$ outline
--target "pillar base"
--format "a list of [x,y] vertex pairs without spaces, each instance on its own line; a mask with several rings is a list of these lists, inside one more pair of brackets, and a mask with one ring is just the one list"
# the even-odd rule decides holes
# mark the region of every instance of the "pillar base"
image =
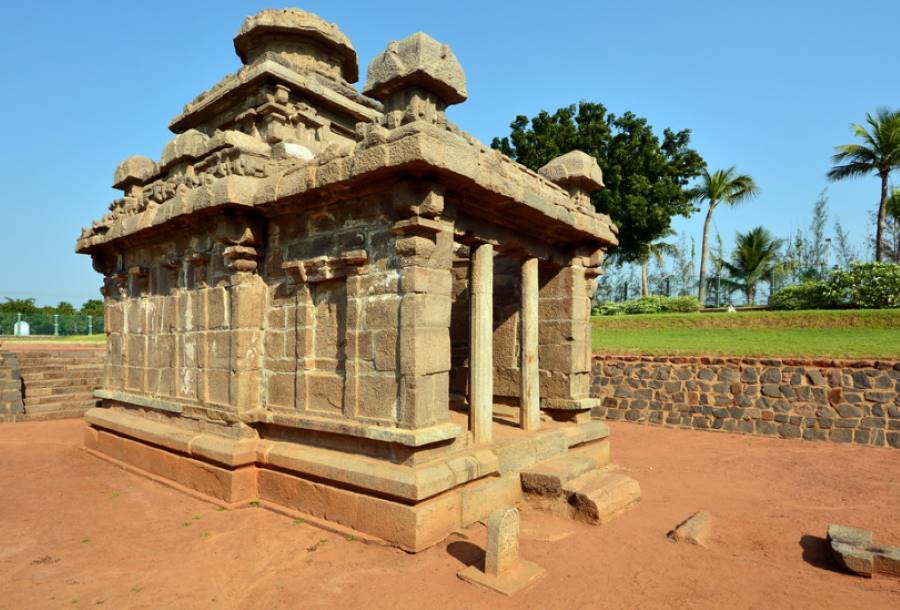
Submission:
[[515,565],[505,571],[495,575],[484,572],[483,562],[465,568],[457,574],[459,578],[467,582],[479,585],[504,595],[510,596],[535,582],[544,576],[545,570],[541,566],[519,558]]

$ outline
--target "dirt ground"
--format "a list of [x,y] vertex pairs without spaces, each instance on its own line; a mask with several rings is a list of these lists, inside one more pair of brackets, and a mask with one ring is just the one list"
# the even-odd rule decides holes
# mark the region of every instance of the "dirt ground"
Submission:
[[[82,421],[0,424],[0,608],[402,608],[598,608],[900,608],[900,580],[887,578],[866,580],[832,571],[822,541],[828,523],[838,522],[875,530],[879,542],[900,544],[900,451],[647,427],[623,423],[613,424],[613,459],[642,483],[643,500],[637,507],[607,526],[593,527],[527,512],[523,513],[521,555],[547,568],[545,579],[509,599],[462,582],[455,573],[480,557],[486,532],[478,525],[417,556],[325,531],[304,522],[254,507],[229,512],[121,469],[79,450]],[[710,548],[670,543],[665,532],[700,508],[715,516]]]

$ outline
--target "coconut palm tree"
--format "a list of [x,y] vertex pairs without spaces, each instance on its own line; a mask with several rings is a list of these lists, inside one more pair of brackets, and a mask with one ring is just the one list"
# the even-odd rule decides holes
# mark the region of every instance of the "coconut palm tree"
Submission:
[[883,250],[883,236],[888,195],[888,182],[891,171],[900,167],[900,112],[882,108],[877,110],[875,115],[867,114],[866,121],[868,128],[858,124],[851,125],[854,135],[862,140],[862,143],[847,144],[836,147],[837,153],[831,158],[835,164],[826,176],[832,181],[858,177],[872,173],[877,174],[881,181],[881,193],[878,209],[875,243],[875,261],[881,261]]
[[705,306],[706,292],[705,275],[709,252],[708,234],[714,211],[719,204],[723,203],[729,206],[734,206],[747,201],[758,195],[759,190],[754,181],[749,175],[737,173],[733,166],[724,170],[717,170],[712,173],[705,169],[701,175],[700,183],[690,190],[693,200],[698,202],[707,201],[708,207],[702,237],[698,296],[701,306]]
[[650,243],[639,258],[642,296],[650,296],[649,277],[648,269],[650,260],[655,260],[659,266],[663,265],[663,256],[675,254],[677,247],[673,244],[667,242],[659,241],[659,239],[675,235],[674,230],[668,229],[657,240]]
[[730,261],[723,261],[723,266],[730,276],[725,282],[729,288],[743,291],[746,296],[748,305],[753,305],[755,297],[757,284],[769,277],[778,269],[780,264],[779,255],[784,240],[774,238],[765,228],[759,226],[745,233],[738,232],[736,236],[735,248],[732,253]]
[[892,223],[894,242],[892,246],[893,250],[892,256],[893,262],[900,263],[900,187],[893,187],[886,203],[886,217],[890,218]]

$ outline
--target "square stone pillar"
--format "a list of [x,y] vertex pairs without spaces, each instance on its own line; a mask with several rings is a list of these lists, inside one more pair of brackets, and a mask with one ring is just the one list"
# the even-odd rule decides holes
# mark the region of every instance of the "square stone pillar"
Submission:
[[452,223],[418,216],[395,222],[393,230],[396,236],[396,252],[400,268],[399,289],[400,295],[398,341],[398,426],[405,428],[422,428],[449,421],[449,373],[451,361],[450,331],[453,229]]
[[470,289],[471,318],[470,323],[470,380],[469,389],[470,429],[476,443],[490,443],[492,438],[493,390],[493,265],[494,247],[489,244],[480,244],[473,249],[471,262]]
[[592,408],[597,401],[589,398],[591,357],[590,296],[587,289],[588,284],[585,268],[577,258],[572,264],[561,267],[547,265],[541,268],[542,283],[539,302],[540,324],[540,344],[539,355],[541,382],[541,407],[545,409],[583,411]]
[[538,260],[534,258],[528,258],[522,264],[521,272],[520,353],[520,427],[528,431],[538,430],[540,423],[540,385],[538,355],[539,336],[538,331],[539,318]]

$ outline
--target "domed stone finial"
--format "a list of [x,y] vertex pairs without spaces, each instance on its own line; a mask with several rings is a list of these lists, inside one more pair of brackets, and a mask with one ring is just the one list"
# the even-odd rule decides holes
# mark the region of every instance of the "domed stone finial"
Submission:
[[335,24],[328,22],[316,15],[299,9],[267,9],[245,19],[234,41],[235,50],[244,64],[250,64],[269,53],[277,55],[296,65],[309,68],[337,79],[353,83],[358,80],[359,73],[356,53],[349,40]]
[[407,120],[425,119],[429,120],[442,113],[448,105],[460,103],[467,99],[465,75],[456,57],[447,45],[442,44],[426,34],[418,32],[400,41],[392,41],[386,49],[371,62],[368,68],[364,94],[384,102],[386,113],[404,111],[408,114]]
[[132,187],[141,184],[154,173],[156,165],[152,160],[144,156],[136,155],[128,158],[118,165],[114,173],[113,188],[124,191],[128,194]]
[[552,160],[537,171],[540,175],[566,189],[579,205],[590,207],[590,193],[605,186],[603,182],[602,171],[594,157],[580,150],[573,150]]

